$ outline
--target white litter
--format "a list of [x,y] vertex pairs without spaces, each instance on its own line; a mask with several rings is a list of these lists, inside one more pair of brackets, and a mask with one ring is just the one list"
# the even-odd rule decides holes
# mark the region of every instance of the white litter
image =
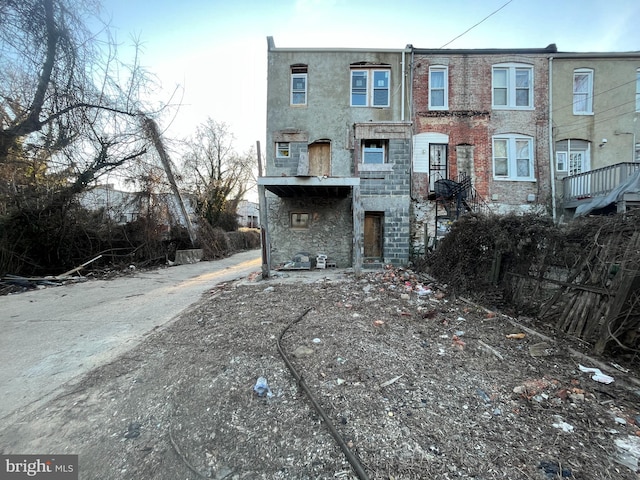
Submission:
[[614,440],[617,450],[617,457],[614,459],[619,463],[626,466],[636,473],[638,470],[638,461],[640,457],[640,438],[633,436],[628,436],[625,438],[619,438]]
[[608,375],[602,373],[601,369],[585,367],[579,364],[579,368],[582,372],[589,373],[594,373],[591,378],[595,381],[605,384],[609,384],[614,382],[614,378]]

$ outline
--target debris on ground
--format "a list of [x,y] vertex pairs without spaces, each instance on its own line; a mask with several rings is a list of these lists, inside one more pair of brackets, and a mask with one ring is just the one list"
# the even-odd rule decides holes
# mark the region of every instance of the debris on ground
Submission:
[[[447,479],[554,479],[561,478],[637,480],[640,428],[639,392],[632,381],[638,364],[621,363],[613,383],[594,382],[578,365],[596,365],[572,356],[570,339],[550,340],[535,336],[533,320],[515,319],[528,325],[524,338],[506,338],[526,330],[515,328],[513,319],[450,295],[446,288],[407,269],[387,267],[357,277],[351,274],[326,276],[327,270],[304,272],[305,282],[294,273],[265,281],[256,278],[212,290],[202,300],[168,327],[159,330],[118,360],[97,369],[48,404],[0,430],[3,454],[46,450],[78,453],[83,478],[109,480],[128,478],[168,480],[177,478],[274,479],[338,478],[352,480],[359,478],[302,387],[309,389],[346,446],[357,457],[370,480]],[[302,379],[294,379],[275,346],[286,328],[280,344]],[[299,322],[291,323],[308,311]]]

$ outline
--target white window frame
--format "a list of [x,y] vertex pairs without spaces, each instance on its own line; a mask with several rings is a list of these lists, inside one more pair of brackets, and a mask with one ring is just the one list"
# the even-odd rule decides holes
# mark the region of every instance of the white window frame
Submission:
[[[534,138],[529,136],[516,134],[501,134],[495,135],[492,139],[492,160],[493,176],[494,180],[505,181],[535,181],[534,160]],[[524,158],[518,158],[518,143],[524,141],[528,142],[527,155],[529,175],[518,175],[518,164],[519,160],[524,160]],[[496,142],[506,142],[506,157],[498,157],[501,159],[506,159],[506,164],[507,170],[506,174],[497,174],[496,161],[496,155],[497,151]]]
[[275,146],[276,150],[276,158],[290,158],[291,156],[291,148],[290,150],[291,145],[290,142],[276,142]]
[[[350,72],[350,106],[355,107],[366,107],[385,108],[390,106],[391,86],[391,69],[387,68],[383,69],[364,69],[352,68]],[[360,77],[365,79],[365,88],[357,87],[358,95],[361,96],[364,94],[364,104],[354,104],[354,77]],[[386,74],[386,86],[375,85],[376,77],[377,72]],[[386,103],[376,103],[376,92],[386,91]]]
[[[386,156],[386,142],[382,140],[362,140],[362,152],[361,163],[366,164],[383,164],[387,163]],[[378,157],[381,155],[382,157],[382,161],[367,161],[367,154]]]
[[[308,78],[307,73],[292,73],[291,76],[290,101],[291,106],[307,106],[307,94]],[[304,89],[295,89],[295,82],[299,79],[304,79]],[[299,95],[302,94],[305,101],[299,102],[294,101],[295,95]]]
[[[587,69],[583,68],[574,70],[572,87],[573,109],[573,115],[593,115],[593,81],[594,73],[592,69]],[[576,91],[576,78],[579,76],[587,76],[587,82],[585,91]],[[585,108],[578,108],[583,104]]]
[[[435,65],[429,67],[429,104],[428,106],[429,110],[448,110],[448,67],[446,66]],[[443,87],[434,87],[432,79],[432,73],[442,73],[443,77]],[[437,105],[433,104],[434,92],[442,90],[443,98],[443,105]]]
[[[521,110],[534,110],[534,73],[533,66],[528,64],[512,63],[497,64],[492,66],[492,109],[498,109]],[[528,94],[527,105],[517,105],[517,91],[522,89],[517,86],[516,78],[520,72],[528,71]],[[506,90],[505,94],[506,98],[504,104],[497,104],[497,99],[496,90],[501,89]],[[499,84],[496,80],[496,75],[498,71],[506,73],[505,85]]]
[[568,154],[568,152],[564,151],[560,151],[556,152],[556,171],[561,172],[567,172],[568,164],[567,158]]

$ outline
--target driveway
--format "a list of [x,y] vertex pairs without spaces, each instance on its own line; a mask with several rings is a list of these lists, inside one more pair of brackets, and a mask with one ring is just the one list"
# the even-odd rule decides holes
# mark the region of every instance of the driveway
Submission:
[[98,366],[107,363],[137,345],[147,333],[164,325],[197,301],[214,285],[238,279],[260,270],[260,249],[234,255],[225,259],[142,272],[110,280],[97,280],[0,297],[0,366],[0,420],[14,414],[24,414],[53,396],[60,386]]

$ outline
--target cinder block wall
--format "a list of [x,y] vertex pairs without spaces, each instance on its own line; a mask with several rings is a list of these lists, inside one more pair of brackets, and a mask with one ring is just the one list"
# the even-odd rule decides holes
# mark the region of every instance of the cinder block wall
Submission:
[[391,139],[389,143],[388,162],[393,166],[391,171],[360,171],[361,185],[361,198],[364,212],[384,212],[384,221],[383,262],[395,265],[405,265],[409,262],[410,244],[410,186],[411,144],[410,140],[400,139]]

